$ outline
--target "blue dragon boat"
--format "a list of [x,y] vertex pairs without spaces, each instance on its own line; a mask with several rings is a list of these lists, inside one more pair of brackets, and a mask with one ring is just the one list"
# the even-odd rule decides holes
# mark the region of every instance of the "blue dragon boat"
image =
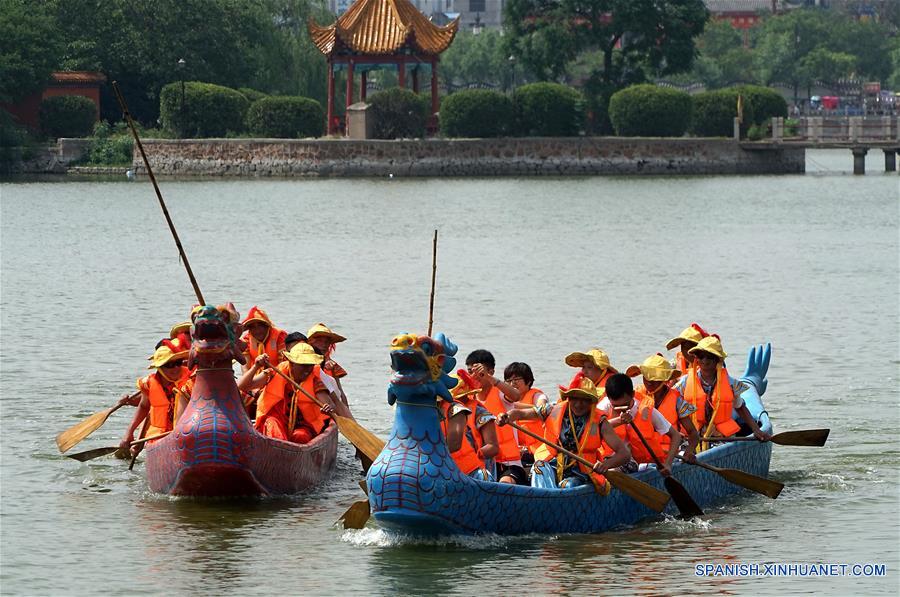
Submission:
[[[478,481],[462,474],[450,455],[441,429],[437,401],[451,399],[449,389],[457,382],[447,374],[455,369],[457,347],[441,333],[434,338],[404,334],[393,338],[391,350],[392,377],[388,392],[388,403],[397,406],[391,437],[367,473],[369,503],[375,519],[383,528],[410,535],[568,533],[597,533],[661,515],[614,488],[607,496],[598,495],[590,486],[559,490]],[[719,467],[734,468],[765,478],[769,469],[772,446],[771,442],[736,442],[721,444],[699,454],[699,460]],[[749,386],[742,395],[748,408],[765,432],[772,433],[772,425],[760,399],[767,387],[766,377],[772,346],[768,344],[751,348],[742,380]],[[743,489],[702,468],[678,462],[672,472],[700,506],[706,506]],[[663,479],[653,467],[636,473],[633,477],[664,491]],[[675,505],[669,502],[666,512],[677,516]]]

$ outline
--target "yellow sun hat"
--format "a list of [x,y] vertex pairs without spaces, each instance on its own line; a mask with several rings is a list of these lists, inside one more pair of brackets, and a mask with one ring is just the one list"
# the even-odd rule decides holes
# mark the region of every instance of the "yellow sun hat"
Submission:
[[570,366],[575,367],[582,367],[586,361],[590,361],[598,368],[602,370],[608,369],[614,373],[619,373],[616,369],[610,366],[609,357],[604,351],[598,348],[593,348],[585,352],[575,352],[571,353],[565,357],[565,363]]
[[304,342],[299,342],[292,347],[290,351],[283,351],[282,353],[285,358],[292,363],[300,365],[314,365],[322,363],[322,356],[316,353],[312,346]]
[[170,330],[169,338],[176,338],[180,333],[189,331],[192,325],[192,321],[184,321],[173,326]]
[[315,336],[326,336],[334,343],[342,342],[346,340],[346,338],[334,332],[323,323],[317,323],[308,330],[307,334],[307,338],[311,340]]
[[565,400],[573,397],[578,398],[587,398],[596,404],[600,399],[600,391],[588,377],[581,377],[567,389],[560,389],[560,397]]
[[685,342],[697,344],[701,340],[709,335],[706,331],[701,328],[697,323],[692,323],[689,327],[685,328],[677,337],[673,338],[667,342],[666,347],[667,350],[671,350]]
[[148,369],[157,369],[161,367],[171,360],[183,359],[187,358],[189,351],[174,351],[167,345],[164,344],[155,350],[154,354],[147,358],[152,362],[148,367]]
[[680,377],[681,372],[677,369],[662,355],[658,353],[645,359],[641,365],[630,365],[626,371],[626,375],[630,377],[636,377],[640,375],[650,381],[668,381],[675,377]]
[[725,359],[727,356],[722,346],[721,341],[717,335],[713,334],[704,338],[698,342],[697,346],[689,350],[689,354],[696,354],[700,352],[704,352],[712,354],[721,359]]

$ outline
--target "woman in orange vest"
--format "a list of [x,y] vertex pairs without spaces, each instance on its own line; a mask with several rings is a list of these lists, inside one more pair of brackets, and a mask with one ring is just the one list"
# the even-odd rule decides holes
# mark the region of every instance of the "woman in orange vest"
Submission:
[[[277,366],[278,370],[300,385],[303,391],[298,390],[284,378],[271,371],[256,372],[269,367],[267,353],[260,354],[252,365],[253,376],[247,383],[246,376],[241,379],[245,386],[242,391],[265,386],[257,402],[255,428],[265,436],[300,443],[307,443],[324,430],[330,422],[332,413],[348,417],[352,415],[340,401],[334,402],[315,369],[322,359],[309,344],[301,342],[294,345],[290,351],[284,353],[285,360]],[[316,398],[322,406],[309,398],[307,394]]]
[[[611,367],[608,355],[602,350],[598,348],[593,348],[585,352],[573,352],[565,357],[565,363],[572,367],[577,367],[581,369],[569,383],[569,387],[576,386],[582,377],[590,379],[598,391],[601,399],[605,390],[605,382],[609,377],[617,372],[616,368]],[[560,391],[565,391],[565,387],[560,385]]]
[[[479,349],[472,352],[465,358],[468,371],[480,387],[477,398],[491,414],[497,417],[511,409],[520,398],[519,392],[511,385],[494,377],[495,359],[488,350]],[[499,482],[513,484],[527,484],[527,475],[522,464],[520,451],[515,430],[510,427],[498,428],[499,452],[496,457],[497,469],[496,477]]]
[[[539,419],[522,420],[522,426],[543,437],[544,432],[544,422],[551,410],[551,405],[547,396],[539,389],[533,387],[534,379],[532,370],[528,364],[521,362],[512,362],[504,370],[504,381],[518,391],[520,395],[519,399],[515,404],[515,409],[532,409],[538,413]],[[523,465],[528,466],[534,463],[533,451],[542,445],[540,441],[522,433],[517,433]]]
[[683,330],[680,335],[668,341],[666,345],[668,351],[680,346],[680,350],[675,356],[674,363],[674,367],[684,374],[694,365],[694,357],[688,352],[697,345],[697,343],[709,334],[696,323],[692,323],[689,327]]
[[493,481],[494,479],[489,469],[494,469],[493,458],[499,451],[496,430],[495,417],[471,397],[479,391],[477,383],[463,370],[458,370],[459,382],[450,392],[454,399],[451,403],[445,400],[440,401],[442,416],[441,425],[453,460],[464,474],[483,481]]
[[702,339],[689,353],[695,357],[696,366],[680,378],[672,388],[687,402],[697,408],[691,417],[705,445],[710,438],[731,436],[741,431],[741,426],[734,419],[734,411],[738,414],[753,435],[762,441],[768,440],[771,436],[761,430],[744,403],[741,394],[746,388],[744,383],[731,377],[722,364],[727,356],[717,335],[713,334]]
[[[611,488],[603,475],[608,470],[625,465],[631,458],[630,449],[615,433],[603,414],[594,408],[599,399],[599,393],[591,380],[583,376],[575,386],[560,391],[560,400],[554,406],[545,422],[545,438],[592,463],[590,467],[573,460],[544,443],[535,450],[535,463],[532,469],[531,485],[535,487],[567,489],[591,483],[599,493],[607,494]],[[540,415],[533,409],[515,409],[501,416],[497,422],[502,428],[510,421],[534,419]],[[603,446],[605,440],[613,453],[605,453]]]
[[[634,392],[638,407],[639,418],[646,421],[650,416],[650,409],[655,408],[672,425],[677,427],[680,433],[687,436],[688,442],[683,454],[684,459],[690,462],[694,462],[696,448],[699,442],[698,433],[690,417],[696,409],[688,403],[674,390],[669,387],[670,382],[679,378],[680,374],[664,356],[658,353],[649,357],[640,365],[631,365],[625,372],[630,377],[642,376],[643,384],[637,387]],[[660,436],[660,444],[663,451],[668,452],[670,445],[669,435]]]
[[[654,458],[640,439],[642,435],[657,459],[661,461],[660,473],[666,477],[670,474],[672,464],[680,446],[682,437],[676,428],[653,406],[647,405],[644,415],[639,413],[639,405],[636,400],[632,382],[629,376],[617,373],[608,379],[606,387],[606,395],[597,408],[606,415],[616,434],[629,444],[634,461],[638,464],[654,463]],[[639,437],[631,425],[632,421],[640,433]],[[668,440],[665,449],[662,442],[664,435]]]
[[241,322],[244,330],[241,340],[246,343],[247,349],[245,355],[246,361],[243,367],[244,373],[250,368],[260,354],[264,353],[268,355],[270,365],[275,366],[282,362],[281,354],[285,349],[285,340],[287,332],[277,328],[273,325],[266,312],[254,305],[249,311],[245,319]]
[[[168,344],[161,344],[150,358],[151,362],[148,368],[156,371],[136,381],[141,394],[137,410],[120,444],[120,448],[126,451],[130,450],[134,456],[141,450],[140,446],[130,447],[135,430],[149,417],[148,426],[142,436],[149,437],[173,430],[175,422],[182,409],[176,409],[178,393],[189,380],[190,372],[184,365],[188,354],[187,350],[175,352]],[[186,390],[188,398],[190,395],[190,386]]]

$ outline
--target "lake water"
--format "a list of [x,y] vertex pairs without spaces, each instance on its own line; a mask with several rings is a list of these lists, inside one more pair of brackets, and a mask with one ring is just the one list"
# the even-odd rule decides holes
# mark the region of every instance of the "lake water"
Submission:
[[[440,229],[435,324],[460,346],[461,357],[476,348],[490,348],[501,366],[515,359],[532,364],[538,386],[548,390],[572,376],[561,358],[570,351],[602,346],[620,370],[657,350],[693,320],[720,334],[738,372],[752,343],[773,342],[766,406],[778,431],[829,426],[833,432],[825,448],[774,447],[771,476],[787,485],[778,501],[744,494],[711,508],[702,522],[656,521],[602,535],[498,537],[412,542],[387,535],[375,526],[347,533],[331,525],[360,493],[358,466],[342,439],[337,469],[326,483],[303,497],[238,503],[170,499],[149,493],[140,463],[131,473],[124,462],[108,458],[81,464],[58,455],[53,439],[58,432],[131,390],[157,340],[186,316],[195,299],[149,182],[10,182],[0,185],[0,325],[0,469],[2,473],[0,593],[37,595],[140,594],[349,594],[759,593],[897,594],[900,569],[900,418],[900,177],[883,173],[882,152],[871,153],[868,176],[852,177],[850,152],[810,152],[808,175],[764,177],[161,181],[162,191],[204,295],[211,302],[234,301],[242,313],[259,303],[281,327],[300,331],[321,320],[349,338],[335,355],[350,373],[344,384],[359,421],[385,438],[393,416],[384,398],[389,374],[388,343],[397,332],[426,330],[433,228]],[[695,564],[726,563],[885,563],[888,576],[850,578],[697,578]],[[78,448],[116,444],[133,411],[122,409]]]

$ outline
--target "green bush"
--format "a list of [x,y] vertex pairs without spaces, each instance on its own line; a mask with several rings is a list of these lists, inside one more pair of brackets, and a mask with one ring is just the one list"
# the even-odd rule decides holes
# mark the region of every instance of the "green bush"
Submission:
[[184,97],[182,106],[182,89],[180,83],[171,83],[164,86],[160,94],[160,114],[163,127],[183,138],[223,137],[229,133],[242,133],[244,129],[244,119],[250,103],[244,95],[238,91],[227,87],[201,82],[192,81],[184,83]]
[[582,128],[584,117],[584,102],[582,94],[573,88],[555,83],[542,82],[523,85],[515,90],[513,99],[516,121],[516,131],[523,136],[577,136]]
[[68,137],[85,137],[90,135],[97,117],[97,110],[93,100],[83,96],[55,96],[46,98],[42,101],[39,110],[39,120],[41,132],[51,138]]
[[265,93],[251,88],[245,87],[241,87],[236,90],[246,97],[251,104],[256,101],[265,98],[270,96]]
[[472,89],[460,91],[446,97],[440,109],[440,124],[442,134],[447,137],[498,137],[507,135],[512,131],[514,120],[513,104],[509,97],[496,91]]
[[609,115],[613,128],[618,136],[666,137],[680,137],[686,132],[691,121],[691,97],[686,93],[675,89],[646,84],[642,84],[625,88],[612,95],[609,104]]
[[[778,91],[750,84],[697,94],[693,97],[694,112],[691,130],[693,134],[700,136],[722,136],[731,137],[733,133],[733,120],[737,115],[738,96],[742,101],[743,119],[741,129],[742,136],[748,135],[752,125],[768,125],[771,117],[787,117],[787,103]],[[759,135],[758,130],[753,135]]]
[[317,101],[304,97],[292,96],[290,97],[265,97],[252,103],[247,112],[246,121],[247,130],[253,135],[265,137],[286,138],[319,137],[324,133],[325,115],[321,106]]
[[424,137],[430,110],[430,105],[425,99],[409,90],[401,88],[392,88],[387,90],[377,92],[370,95],[367,102],[371,104],[371,115],[374,120],[374,129],[373,134],[376,139],[416,138]]
[[114,166],[131,164],[133,152],[133,138],[129,130],[122,130],[119,125],[115,129],[104,121],[100,121],[94,128],[91,144],[83,162],[90,165]]

